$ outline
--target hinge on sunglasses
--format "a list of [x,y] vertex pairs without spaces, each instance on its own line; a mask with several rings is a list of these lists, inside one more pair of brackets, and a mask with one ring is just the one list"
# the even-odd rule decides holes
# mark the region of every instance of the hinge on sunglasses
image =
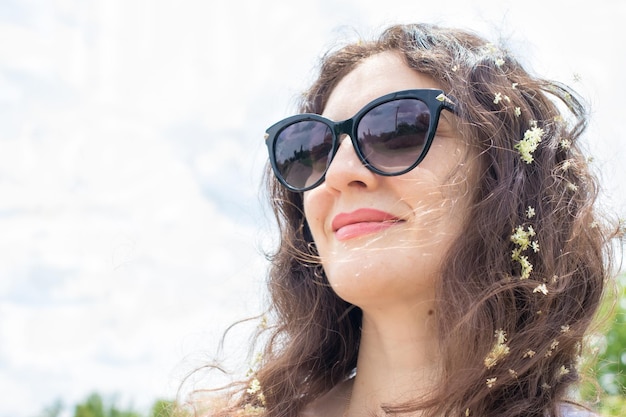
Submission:
[[445,102],[454,105],[455,103],[442,93],[435,98],[439,101],[441,102]]

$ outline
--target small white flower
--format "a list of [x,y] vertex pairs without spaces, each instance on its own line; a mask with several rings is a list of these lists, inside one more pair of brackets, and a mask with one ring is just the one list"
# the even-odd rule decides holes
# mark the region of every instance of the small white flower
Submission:
[[572,143],[570,140],[566,139],[562,139],[559,143],[560,147],[565,150],[570,149]]
[[493,44],[492,43],[488,43],[485,45],[486,53],[491,54],[493,54],[492,55],[497,53],[498,52],[498,48]]
[[533,291],[533,293],[537,293],[540,292],[545,295],[549,294],[548,293],[548,290],[546,285],[545,283],[537,286]]
[[537,241],[533,241],[530,246],[534,253],[538,253],[540,250],[539,243]]
[[550,357],[555,349],[558,347],[559,343],[556,339],[554,339],[551,344],[550,347],[550,349],[546,352],[545,357]]
[[533,265],[529,261],[527,256],[521,256],[518,261],[520,263],[522,271],[520,278],[521,280],[528,279],[533,269]]
[[569,170],[572,164],[570,160],[569,159],[564,161],[563,162],[561,168],[564,172],[565,171]]
[[261,390],[261,386],[260,381],[256,378],[254,378],[250,383],[250,385],[248,389],[246,391],[250,394],[254,394],[260,391]]
[[530,350],[530,348],[523,356],[523,358],[531,358],[535,356],[536,352],[534,350]]

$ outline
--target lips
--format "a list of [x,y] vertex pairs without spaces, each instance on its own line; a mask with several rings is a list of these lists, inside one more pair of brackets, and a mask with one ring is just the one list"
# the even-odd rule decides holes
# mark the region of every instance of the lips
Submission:
[[389,213],[374,209],[359,209],[352,212],[338,214],[333,220],[331,226],[334,233],[338,240],[343,241],[388,229],[403,220]]

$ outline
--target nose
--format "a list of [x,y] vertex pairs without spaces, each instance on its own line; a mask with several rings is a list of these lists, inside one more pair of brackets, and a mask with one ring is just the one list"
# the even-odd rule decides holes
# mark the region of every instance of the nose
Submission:
[[379,176],[367,168],[360,159],[349,136],[344,135],[341,139],[338,149],[326,173],[325,180],[326,186],[340,191],[348,189],[359,188],[373,188],[378,184]]

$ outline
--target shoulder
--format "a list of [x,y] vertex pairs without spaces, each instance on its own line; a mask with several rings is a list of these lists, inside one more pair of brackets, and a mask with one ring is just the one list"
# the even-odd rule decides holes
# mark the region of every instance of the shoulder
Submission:
[[567,403],[560,406],[559,412],[560,411],[559,417],[602,417],[597,414],[583,407]]
[[344,412],[350,397],[352,384],[353,380],[346,380],[333,387],[329,392],[308,404],[300,414],[299,417],[326,417],[341,416]]

